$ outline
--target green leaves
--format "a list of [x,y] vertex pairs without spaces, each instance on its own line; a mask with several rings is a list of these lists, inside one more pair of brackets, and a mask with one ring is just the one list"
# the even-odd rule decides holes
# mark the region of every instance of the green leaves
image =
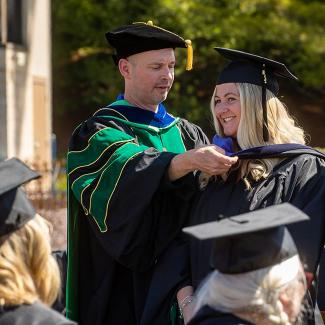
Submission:
[[70,116],[70,123],[75,125],[98,108],[114,100],[117,94],[123,91],[123,81],[110,56],[112,50],[108,47],[104,36],[105,32],[123,24],[139,21],[152,20],[156,24],[171,30],[192,41],[194,50],[194,71],[185,72],[185,50],[177,50],[176,82],[165,104],[173,114],[180,114],[204,126],[209,126],[209,102],[218,72],[225,61],[213,51],[214,46],[230,47],[260,54],[286,63],[299,78],[303,87],[321,93],[325,93],[325,1],[284,0],[134,0],[125,1],[115,0],[52,0],[53,18],[53,33],[54,109],[57,116]]

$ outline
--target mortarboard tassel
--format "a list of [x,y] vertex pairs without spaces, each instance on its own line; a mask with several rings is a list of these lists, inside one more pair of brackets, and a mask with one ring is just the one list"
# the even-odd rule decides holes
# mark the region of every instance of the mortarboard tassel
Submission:
[[188,71],[192,69],[193,65],[193,49],[191,40],[185,40],[185,43],[187,47],[187,57],[186,70],[188,70]]
[[269,141],[268,122],[267,114],[266,97],[266,87],[267,81],[266,77],[265,64],[263,64],[262,75],[262,100],[263,118],[263,139],[266,143],[267,142]]

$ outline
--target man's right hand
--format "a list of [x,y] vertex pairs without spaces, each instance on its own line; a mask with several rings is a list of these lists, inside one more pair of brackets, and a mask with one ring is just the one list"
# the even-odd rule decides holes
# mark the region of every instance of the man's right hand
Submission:
[[217,146],[213,145],[206,146],[190,150],[182,154],[175,156],[171,161],[168,172],[168,175],[171,181],[177,180],[185,175],[190,172],[197,170],[201,171],[209,175],[219,175],[225,173],[230,169],[232,165],[236,163],[239,157],[229,157],[225,155],[225,151],[221,148]]

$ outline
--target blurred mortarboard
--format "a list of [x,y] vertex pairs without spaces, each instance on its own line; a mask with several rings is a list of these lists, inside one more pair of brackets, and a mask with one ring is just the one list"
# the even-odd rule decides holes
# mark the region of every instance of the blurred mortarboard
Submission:
[[213,267],[223,273],[230,274],[243,273],[259,269],[278,264],[297,254],[297,250],[294,242],[290,234],[285,225],[298,222],[309,220],[309,217],[299,209],[288,203],[281,204],[231,217],[225,217],[221,218],[217,221],[184,228],[183,231],[201,240],[208,239],[213,239],[215,240],[211,258],[211,263]]
[[215,47],[215,50],[219,52],[223,56],[231,61],[222,71],[218,79],[217,84],[230,83],[248,83],[260,86],[262,87],[263,124],[263,139],[267,142],[269,137],[268,132],[266,100],[266,89],[268,89],[276,95],[278,95],[279,89],[277,77],[282,77],[295,80],[299,79],[291,73],[283,63],[250,53],[227,48]]
[[35,211],[31,203],[26,196],[20,186],[32,180],[41,177],[38,173],[32,170],[21,161],[15,158],[14,158],[0,162],[0,177],[1,181],[0,188],[0,236],[6,235],[20,228],[27,222],[34,217]]
[[147,23],[143,22],[136,22],[132,24],[122,26],[105,34],[107,40],[110,45],[115,48],[117,54],[113,56],[115,64],[118,64],[119,59],[127,57],[138,53],[166,48],[187,48],[187,64],[186,69],[190,71],[192,67],[193,55],[192,45],[190,40],[185,40],[180,36],[170,31],[154,25],[152,21],[148,21]]

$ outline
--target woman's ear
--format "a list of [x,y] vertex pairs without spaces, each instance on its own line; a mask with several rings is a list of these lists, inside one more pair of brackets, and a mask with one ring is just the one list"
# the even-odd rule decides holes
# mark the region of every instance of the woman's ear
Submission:
[[279,299],[283,306],[283,309],[286,310],[288,308],[290,308],[290,306],[292,303],[291,298],[290,300],[287,294],[288,293],[283,292],[281,294],[280,292]]
[[298,286],[293,287],[294,291],[290,293],[285,291],[280,293],[279,296],[279,300],[282,304],[283,308],[283,310],[287,315],[290,321],[290,322],[294,323],[294,322],[299,314],[301,309],[302,299],[304,295],[305,291],[303,283]]

